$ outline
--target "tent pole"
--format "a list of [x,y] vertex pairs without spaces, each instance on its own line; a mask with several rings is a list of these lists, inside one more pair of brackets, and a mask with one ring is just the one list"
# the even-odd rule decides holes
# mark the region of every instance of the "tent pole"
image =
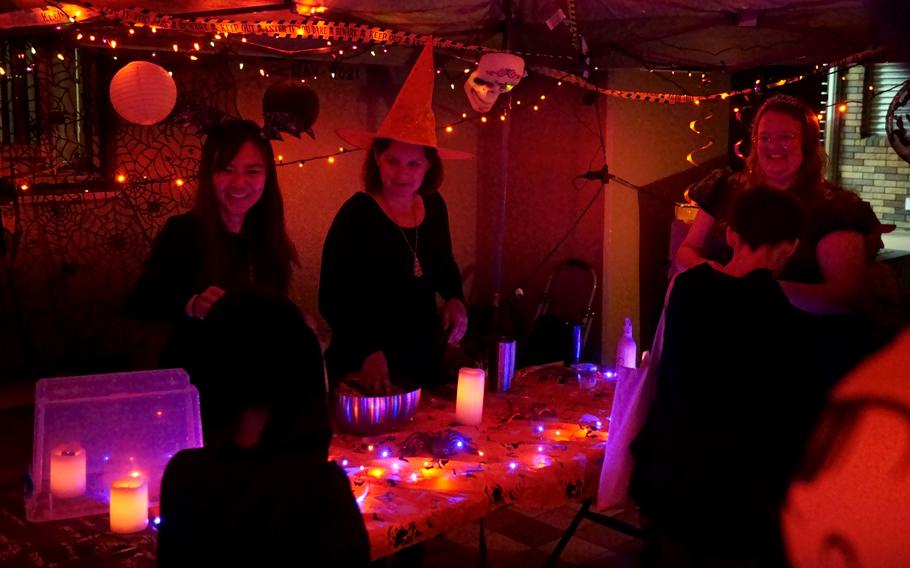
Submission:
[[[494,339],[501,334],[500,321],[500,308],[503,289],[503,262],[509,175],[508,177],[509,155],[509,145],[510,121],[507,120],[501,124],[499,141],[500,151],[498,155],[499,165],[498,169],[499,173],[496,196],[496,207],[494,231],[492,283],[493,297],[493,315],[492,330]],[[512,23],[512,0],[503,0],[503,6],[505,21],[503,25],[503,36],[502,49],[508,51],[510,47],[510,30]],[[507,95],[509,106],[511,102],[511,95]]]

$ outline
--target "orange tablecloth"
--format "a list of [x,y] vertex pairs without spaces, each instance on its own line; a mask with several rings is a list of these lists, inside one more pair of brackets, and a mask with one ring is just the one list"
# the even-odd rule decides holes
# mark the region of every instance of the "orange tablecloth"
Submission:
[[[329,455],[348,471],[368,529],[373,557],[378,558],[439,534],[466,521],[481,517],[496,507],[514,503],[526,509],[549,509],[595,494],[601,468],[614,383],[602,379],[595,387],[582,388],[571,371],[560,367],[544,367],[519,371],[513,381],[512,389],[508,394],[485,393],[483,423],[479,426],[459,426],[454,423],[454,402],[425,394],[416,415],[406,428],[394,433],[371,437],[336,434]],[[414,442],[425,441],[424,450],[407,457],[401,457]],[[425,449],[433,446],[435,456]]]
[[[526,508],[550,509],[595,493],[604,452],[605,432],[596,429],[597,419],[605,429],[612,403],[613,383],[604,382],[591,389],[581,389],[572,374],[565,369],[551,367],[519,372],[513,381],[513,390],[504,396],[486,392],[483,424],[478,427],[454,426],[454,402],[429,395],[424,396],[414,420],[402,431],[370,438],[338,434],[331,445],[332,458],[346,464],[356,494],[365,494],[361,507],[369,534],[373,558],[385,556],[483,515],[497,507],[514,503]],[[49,562],[75,566],[155,566],[157,537],[154,527],[133,535],[114,535],[108,532],[108,517],[101,515],[36,524],[25,521],[21,487],[1,487],[0,492],[0,565],[46,566]],[[448,445],[456,454],[439,460],[428,453],[398,460],[402,443],[413,433],[435,434],[449,430],[455,431],[463,447]],[[578,426],[586,413],[588,428]]]

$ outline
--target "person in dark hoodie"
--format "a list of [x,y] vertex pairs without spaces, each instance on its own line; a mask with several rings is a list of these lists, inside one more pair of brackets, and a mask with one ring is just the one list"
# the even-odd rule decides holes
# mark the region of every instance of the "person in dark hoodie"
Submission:
[[804,315],[791,305],[776,279],[797,246],[806,215],[799,202],[786,191],[760,187],[743,192],[735,203],[727,234],[734,256],[725,266],[703,263],[677,276],[667,303],[663,344],[655,395],[646,424],[631,446],[636,462],[630,493],[640,504],[651,535],[648,550],[656,555],[655,563],[660,566],[777,566],[783,564],[778,511],[823,398],[823,382],[809,366],[812,356],[799,335]]
[[206,427],[217,429],[204,448],[179,451],[169,463],[162,478],[158,566],[245,565],[283,565],[291,558],[309,566],[366,566],[369,562],[369,544],[365,526],[345,472],[327,458],[332,431],[328,413],[322,357],[318,342],[295,305],[285,298],[253,293],[226,294],[210,311],[206,321],[213,327],[202,347],[200,373],[210,388],[204,393],[216,409],[217,420]]

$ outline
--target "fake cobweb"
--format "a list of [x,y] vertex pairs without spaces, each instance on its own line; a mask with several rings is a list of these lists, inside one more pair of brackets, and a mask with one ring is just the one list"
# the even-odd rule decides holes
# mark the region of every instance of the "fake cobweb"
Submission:
[[[0,354],[22,373],[41,376],[53,373],[59,368],[91,372],[154,365],[159,347],[148,343],[147,333],[122,312],[123,299],[139,273],[153,240],[168,217],[190,209],[195,195],[197,169],[202,140],[196,129],[166,122],[155,126],[137,126],[120,119],[97,94],[106,95],[110,77],[91,72],[84,56],[80,90],[71,59],[46,66],[53,82],[43,115],[54,119],[43,124],[40,135],[41,159],[17,160],[16,184],[26,180],[33,186],[29,191],[8,191],[0,207],[4,225],[3,287],[7,292],[0,301],[0,310],[7,322],[1,335],[18,339],[15,347],[7,346]],[[179,94],[178,106],[193,104],[216,108],[237,117],[235,83],[225,61],[212,60],[204,67],[181,68],[177,62],[164,66],[173,71]],[[74,98],[85,93],[96,93],[94,100],[85,95],[81,109]],[[79,113],[102,113],[92,121]],[[100,159],[105,151],[111,152],[111,160]],[[85,124],[96,126],[87,136]],[[56,184],[44,188],[42,181]]]

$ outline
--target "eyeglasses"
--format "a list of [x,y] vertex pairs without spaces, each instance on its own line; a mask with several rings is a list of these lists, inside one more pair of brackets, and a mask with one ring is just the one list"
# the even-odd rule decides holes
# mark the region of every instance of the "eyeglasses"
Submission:
[[799,136],[792,133],[783,133],[785,134],[771,135],[763,134],[758,136],[757,141],[758,145],[767,146],[776,143],[786,148],[789,148],[794,145],[798,144]]

